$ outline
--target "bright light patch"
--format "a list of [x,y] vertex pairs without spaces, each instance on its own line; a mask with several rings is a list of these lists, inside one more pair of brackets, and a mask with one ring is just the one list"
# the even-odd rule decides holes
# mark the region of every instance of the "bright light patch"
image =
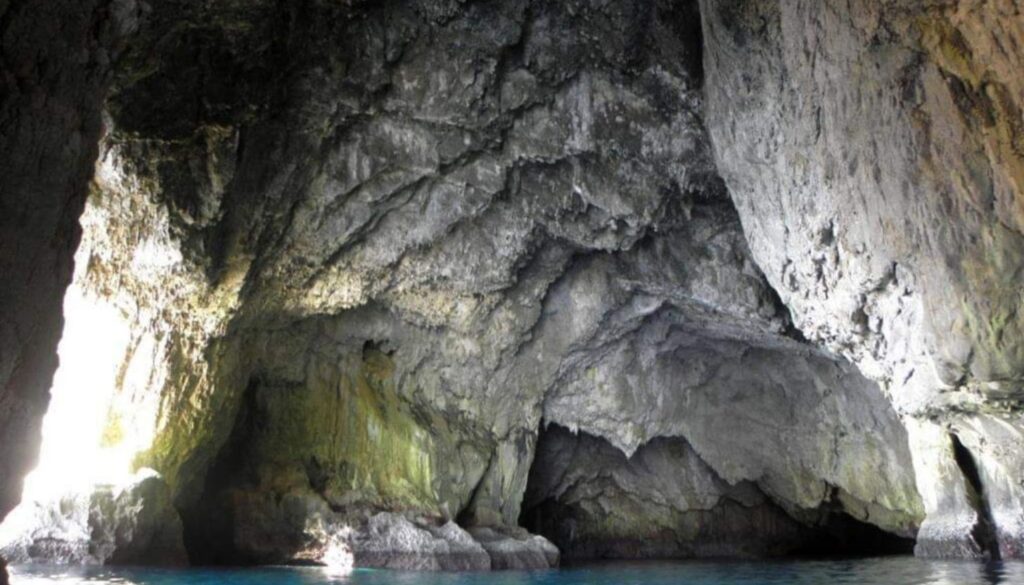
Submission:
[[76,283],[68,289],[64,302],[65,328],[58,349],[60,364],[53,381],[50,406],[43,422],[40,464],[26,479],[23,499],[28,500],[49,498],[64,493],[88,488],[99,483],[119,483],[130,475],[130,454],[124,453],[121,443],[106,436],[108,446],[104,447],[105,431],[109,436],[108,419],[120,368],[131,340],[130,326],[115,307],[91,298]]
[[348,545],[339,539],[332,539],[327,546],[322,562],[324,563],[324,571],[327,575],[334,576],[341,576],[346,575],[353,570],[354,562],[353,555]]

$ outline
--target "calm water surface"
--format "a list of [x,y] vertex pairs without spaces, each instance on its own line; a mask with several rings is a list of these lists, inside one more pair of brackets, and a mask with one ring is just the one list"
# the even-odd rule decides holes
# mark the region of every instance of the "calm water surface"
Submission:
[[993,584],[1024,585],[1024,563],[992,563],[929,561],[912,558],[886,558],[839,561],[764,562],[756,563],[734,562],[628,563],[603,564],[557,570],[526,572],[461,573],[414,573],[378,570],[357,570],[345,576],[332,575],[318,568],[199,569],[167,570],[119,568],[13,567],[12,585],[72,584],[167,585],[533,585],[905,585],[986,585]]

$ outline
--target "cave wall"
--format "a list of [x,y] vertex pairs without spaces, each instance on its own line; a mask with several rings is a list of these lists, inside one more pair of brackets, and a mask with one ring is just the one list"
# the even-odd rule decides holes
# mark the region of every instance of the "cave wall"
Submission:
[[[53,9],[82,10],[60,42],[97,48],[88,67],[33,67],[12,45],[3,119],[55,125],[3,134],[9,159],[31,174],[3,177],[3,250],[38,250],[40,255],[2,254],[0,272],[27,284],[0,292],[0,314],[17,322],[0,329],[0,414],[30,426],[7,425],[2,477],[16,484],[32,458],[59,328],[59,310],[88,181],[96,170],[84,215],[79,285],[131,321],[132,341],[120,360],[123,376],[107,417],[114,436],[148,438],[134,464],[156,469],[170,488],[189,540],[207,530],[221,539],[215,562],[307,561],[325,551],[323,527],[344,524],[433,533],[452,519],[475,529],[509,530],[519,521],[540,426],[551,422],[598,437],[626,457],[666,439],[687,444],[662,456],[683,463],[697,457],[720,491],[749,484],[795,527],[813,525],[824,505],[903,537],[918,534],[921,555],[978,555],[986,552],[971,534],[983,516],[949,434],[974,456],[1004,557],[1017,554],[1023,505],[1013,478],[1018,475],[1019,260],[1017,63],[1015,5],[878,3],[744,2],[537,2],[190,2],[169,0],[142,7],[130,2]],[[10,42],[34,48],[52,23],[19,4],[5,5]],[[746,527],[742,506],[709,518],[739,542]],[[708,512],[678,504],[680,518]]]
[[542,431],[523,504],[523,524],[550,538],[567,558],[579,560],[609,558],[628,559],[698,557],[760,557],[796,551],[813,533],[771,502],[753,482],[727,483],[708,466],[684,439],[659,437],[641,446],[629,456],[606,441],[581,431],[574,433],[554,423]]
[[[309,552],[308,525],[360,524],[374,510],[402,511],[425,521],[505,528],[516,525],[542,418],[605,436],[627,454],[658,436],[685,436],[727,482],[756,481],[795,518],[831,501],[898,534],[912,534],[921,518],[904,436],[886,401],[846,399],[873,386],[794,334],[784,307],[751,260],[736,212],[715,170],[703,118],[699,17],[693,4],[637,2],[609,5],[488,2],[462,7],[425,3],[343,6],[313,3],[308,11],[268,4],[236,5],[170,2],[149,13],[121,64],[106,106],[109,124],[85,221],[89,262],[82,285],[132,318],[134,335],[123,367],[140,364],[152,374],[118,389],[110,422],[154,439],[136,462],[158,470],[170,486],[189,535],[216,534],[228,545],[211,560],[284,562]],[[758,410],[761,421],[725,447],[708,422],[734,409]],[[791,443],[765,442],[765,435],[784,424],[798,424],[801,438]],[[734,392],[757,381],[753,395]],[[785,375],[768,371],[783,362]]]
[[792,313],[795,325],[813,342],[851,359],[868,376],[879,381],[911,429],[920,489],[930,513],[920,536],[922,550],[942,556],[980,547],[969,536],[980,515],[967,500],[953,457],[949,433],[961,434],[986,477],[1004,556],[1019,555],[1020,499],[1001,477],[1019,475],[1021,360],[1020,272],[1024,240],[1021,229],[1021,117],[1020,42],[1024,31],[1018,2],[800,2],[722,2],[703,1],[708,124],[720,169],[739,211],[755,259]]
[[61,302],[72,275],[72,258],[81,233],[77,221],[82,212],[101,133],[101,110],[111,76],[111,63],[137,23],[137,9],[132,2],[60,1],[40,5],[24,2],[0,3],[0,160],[4,160],[4,172],[0,174],[0,270],[6,281],[0,292],[0,519],[19,502],[23,477],[33,467],[39,445],[40,424],[48,402],[48,388],[57,363],[56,348],[62,330]]

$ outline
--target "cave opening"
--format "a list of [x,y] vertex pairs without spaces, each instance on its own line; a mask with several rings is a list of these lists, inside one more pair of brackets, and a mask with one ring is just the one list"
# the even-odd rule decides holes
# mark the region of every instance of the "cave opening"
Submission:
[[31,527],[35,507],[49,505],[70,495],[83,494],[101,485],[118,485],[130,481],[132,457],[148,440],[133,427],[125,424],[114,410],[115,390],[120,380],[146,375],[139,363],[132,367],[123,367],[122,359],[133,343],[130,324],[120,309],[98,295],[84,282],[89,258],[88,246],[81,246],[76,257],[77,268],[73,283],[67,289],[63,303],[64,327],[58,347],[59,366],[53,377],[48,407],[43,420],[40,450],[36,467],[25,477],[21,503],[0,527],[0,546]]
[[839,506],[834,506],[834,500],[819,508],[820,520],[809,531],[807,540],[786,555],[798,558],[822,559],[839,558],[862,558],[890,556],[912,555],[914,551],[915,539],[890,533],[872,524],[853,517]]
[[[152,446],[161,412],[161,395],[153,389],[165,380],[158,364],[166,358],[165,336],[146,325],[146,313],[131,283],[145,273],[162,271],[175,261],[173,251],[131,233],[132,227],[121,225],[121,203],[94,187],[79,222],[82,233],[74,258],[74,271],[62,303],[63,326],[57,349],[58,365],[51,382],[48,405],[42,421],[40,446],[35,468],[24,478],[20,504],[8,514],[0,528],[0,553],[15,562],[91,563],[117,560],[118,551],[104,550],[109,538],[117,538],[111,524],[128,507],[147,500],[148,513],[174,515],[160,474],[141,463],[137,457]],[[102,159],[96,166],[97,182],[109,181],[122,172]],[[133,560],[144,563],[153,551],[167,552],[161,540],[169,534],[155,527],[151,550]],[[117,238],[129,235],[137,245],[129,247]],[[180,557],[170,551],[164,559],[174,564]],[[176,517],[168,525],[173,533]]]
[[[750,558],[849,559],[913,554],[915,540],[887,532],[846,512],[839,502],[837,489],[820,508],[789,513],[752,482],[729,485],[704,463],[683,438],[657,438],[628,456],[604,439],[581,431],[574,432],[554,423],[541,428],[519,521],[521,526],[556,543],[568,563],[631,559]],[[681,470],[671,487],[659,476],[668,465]],[[685,501],[672,502],[665,491],[681,486]]]

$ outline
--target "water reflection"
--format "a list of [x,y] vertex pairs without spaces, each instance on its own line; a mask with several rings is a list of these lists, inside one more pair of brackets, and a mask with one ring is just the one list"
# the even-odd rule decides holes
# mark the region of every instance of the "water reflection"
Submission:
[[451,585],[967,585],[1024,584],[1024,563],[980,563],[957,561],[932,561],[910,558],[886,558],[880,559],[793,562],[745,562],[611,563],[537,572],[417,573],[358,569],[346,575],[334,574],[319,568],[204,569],[179,570],[90,567],[14,567],[12,572],[13,585],[72,584],[107,585]]

